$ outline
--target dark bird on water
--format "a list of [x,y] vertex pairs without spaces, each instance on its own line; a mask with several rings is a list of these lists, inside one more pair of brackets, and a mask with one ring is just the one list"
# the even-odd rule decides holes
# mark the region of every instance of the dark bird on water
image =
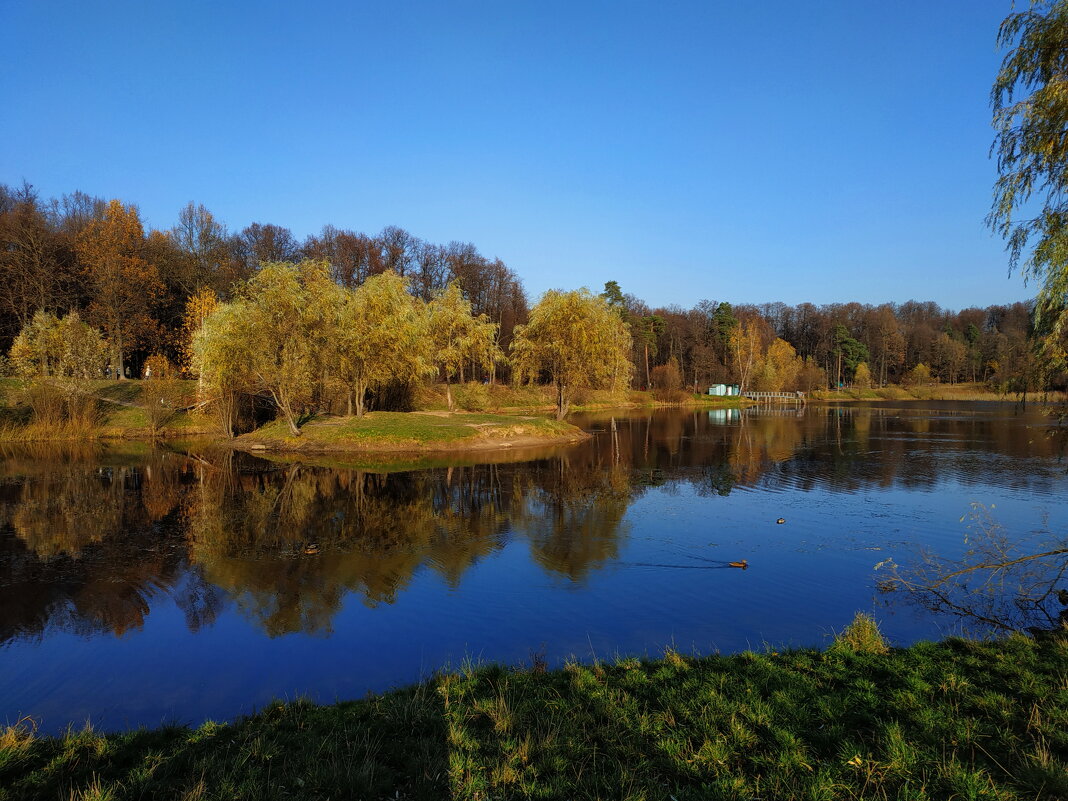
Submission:
[[783,524],[786,522],[784,518],[781,517],[776,520],[777,525],[778,524]]
[[304,553],[308,555],[314,555],[319,553],[319,547],[316,543],[312,543],[307,545],[304,549]]

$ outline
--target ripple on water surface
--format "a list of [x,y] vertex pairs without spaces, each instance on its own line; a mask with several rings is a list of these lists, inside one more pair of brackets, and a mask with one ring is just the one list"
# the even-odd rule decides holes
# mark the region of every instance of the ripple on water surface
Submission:
[[939,621],[877,598],[873,567],[884,560],[907,561],[922,546],[947,554],[961,553],[973,502],[986,505],[1008,533],[1049,530],[1051,520],[1068,520],[1066,469],[1046,418],[1000,406],[942,407],[833,407],[781,412],[631,411],[578,417],[593,439],[543,459],[399,472],[332,469],[207,453],[129,452],[108,448],[8,450],[0,462],[0,708],[8,721],[32,713],[47,733],[89,720],[104,728],[229,718],[278,698],[303,693],[327,702],[406,683],[468,658],[526,664],[540,651],[550,661],[660,653],[665,646],[705,653],[771,645],[822,645],[859,610],[875,611],[888,635],[900,643],[942,634]]

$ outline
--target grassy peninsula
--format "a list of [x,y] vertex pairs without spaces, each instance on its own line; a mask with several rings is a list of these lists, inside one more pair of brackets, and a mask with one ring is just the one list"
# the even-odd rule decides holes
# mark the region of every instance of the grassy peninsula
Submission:
[[572,424],[542,417],[510,414],[427,412],[370,412],[361,417],[320,417],[303,424],[299,438],[292,435],[284,422],[276,421],[235,439],[234,445],[240,449],[297,452],[392,452],[482,450],[577,442],[590,436]]
[[540,661],[514,668],[490,666],[443,673],[420,685],[361,700],[320,706],[303,701],[273,705],[239,722],[102,735],[84,730],[56,738],[36,737],[26,723],[0,735],[0,799],[260,799],[275,798],[526,799],[618,798],[623,799],[1032,799],[1068,798],[1068,643],[1063,639],[1032,640],[1018,635],[996,643],[954,639],[887,650],[870,623],[859,617],[826,651],[796,650],[694,658],[669,650],[661,659],[626,659],[547,671]]

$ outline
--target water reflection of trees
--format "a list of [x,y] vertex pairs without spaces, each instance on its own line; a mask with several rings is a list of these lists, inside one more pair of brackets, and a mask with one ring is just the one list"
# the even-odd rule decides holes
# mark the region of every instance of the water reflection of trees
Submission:
[[191,628],[212,620],[219,603],[217,595],[184,571],[184,540],[178,514],[184,476],[170,456],[158,452],[145,458],[113,455],[96,447],[20,449],[2,454],[0,504],[0,563],[3,567],[0,585],[0,640],[41,635],[48,627],[86,635],[107,631],[119,635],[141,627],[155,597],[168,594],[177,599]]
[[274,464],[228,453],[192,458],[156,451],[118,454],[100,449],[0,453],[0,639],[38,634],[51,626],[87,634],[105,631],[121,634],[142,625],[153,604],[172,599],[193,628],[210,623],[228,601],[268,633],[326,632],[349,594],[372,606],[395,602],[421,570],[436,573],[449,587],[459,587],[467,571],[511,541],[524,541],[537,565],[566,582],[582,582],[618,556],[625,536],[627,507],[647,489],[689,487],[700,495],[727,495],[742,486],[851,492],[868,487],[933,487],[945,479],[1050,489],[1061,477],[1055,463],[1058,443],[1042,435],[1037,420],[978,414],[935,414],[861,407],[713,417],[703,412],[635,413],[587,419],[597,436],[559,456],[525,462],[394,472]]
[[207,580],[227,591],[242,611],[270,634],[327,631],[346,594],[356,593],[368,604],[392,603],[422,567],[435,571],[453,588],[472,565],[500,548],[513,532],[529,537],[538,564],[578,581],[597,564],[615,555],[628,489],[624,470],[603,470],[597,459],[574,462],[566,458],[526,464],[483,465],[414,472],[388,473],[293,466],[265,472],[211,471],[205,474],[190,515],[191,555]]
[[[634,465],[636,481],[647,486],[687,482],[700,494],[727,495],[738,485],[854,493],[867,487],[932,489],[946,482],[995,484],[1021,490],[1049,492],[1064,475],[1064,466],[1057,463],[1063,448],[1064,431],[1037,412],[1017,415],[1010,405],[933,409],[884,406],[811,407],[799,413],[795,408],[748,410],[731,419],[707,412],[665,412],[616,415],[616,435],[625,461]],[[587,415],[583,423],[602,430],[601,440],[609,439],[610,415]]]

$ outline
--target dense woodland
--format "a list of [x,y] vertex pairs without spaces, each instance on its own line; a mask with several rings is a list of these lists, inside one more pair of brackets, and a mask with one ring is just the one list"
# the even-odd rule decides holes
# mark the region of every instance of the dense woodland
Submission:
[[[52,200],[41,198],[29,184],[18,187],[0,186],[0,348],[5,354],[41,310],[64,320],[75,312],[108,343],[106,362],[122,375],[141,376],[152,355],[192,371],[189,319],[204,312],[193,307],[207,295],[224,304],[237,300],[264,264],[312,262],[323,265],[332,284],[351,291],[388,272],[403,278],[407,293],[426,304],[441,296],[452,282],[460,287],[474,317],[496,325],[495,362],[473,361],[465,378],[504,379],[512,377],[511,347],[517,326],[528,326],[532,312],[519,277],[499,259],[485,257],[470,243],[433,244],[393,226],[373,236],[330,225],[301,241],[283,226],[255,222],[234,233],[202,206],[189,203],[169,230],[146,230],[136,207],[75,192]],[[712,382],[736,382],[753,389],[811,390],[836,385],[979,381],[1001,391],[1035,390],[1064,384],[1065,374],[1037,355],[1031,302],[950,311],[932,302],[869,304],[736,305],[704,299],[691,308],[654,308],[610,280],[600,297],[621,316],[630,334],[631,386],[701,388]],[[523,370],[528,378],[552,379],[550,366]],[[448,378],[448,370],[439,365],[438,379]]]

